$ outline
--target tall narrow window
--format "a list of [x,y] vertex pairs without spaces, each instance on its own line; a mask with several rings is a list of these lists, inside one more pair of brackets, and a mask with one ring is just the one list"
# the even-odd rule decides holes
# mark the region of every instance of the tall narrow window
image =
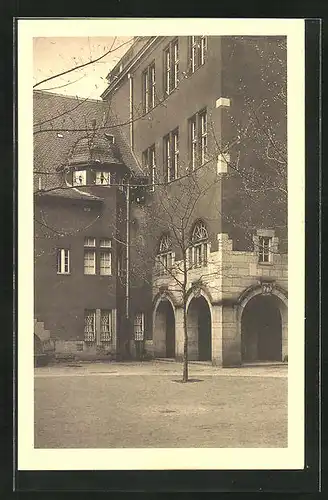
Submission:
[[111,328],[112,320],[112,314],[110,310],[101,310],[100,313],[100,341],[104,343],[108,343],[111,342],[112,334]]
[[260,236],[259,239],[259,262],[266,263],[271,261],[271,254],[272,238],[270,237],[264,236]]
[[190,131],[190,161],[192,170],[194,170],[197,164],[197,136],[196,119],[196,115],[190,119],[190,125],[189,123]]
[[204,111],[200,113],[200,136],[201,134],[200,141],[200,154],[201,164],[205,163],[207,154],[207,116],[206,111]]
[[142,312],[138,312],[135,314],[134,321],[134,336],[135,340],[143,340],[144,338],[144,313]]
[[84,251],[84,274],[89,275],[97,274],[96,273],[96,251],[95,247],[96,245],[95,238],[90,237],[86,237],[84,243],[85,248]]
[[204,64],[206,60],[207,44],[207,36],[190,36],[189,39],[189,50],[190,66],[190,70],[192,73],[195,72],[198,67]]
[[84,338],[85,342],[94,342],[95,340],[96,329],[95,328],[95,321],[96,311],[94,310],[85,310],[84,313]]
[[165,68],[164,66],[165,84],[165,94],[169,94],[171,90],[171,64],[170,49],[170,45],[164,52],[164,62]]
[[68,274],[70,273],[70,269],[69,250],[67,249],[57,249],[57,273],[60,274]]
[[192,246],[189,250],[189,259],[191,267],[199,267],[207,265],[208,252],[207,248],[208,242],[208,233],[205,225],[202,221],[198,221],[195,225],[192,232],[191,239]]
[[178,86],[179,80],[179,56],[178,39],[175,39],[165,48],[164,53],[164,91],[167,95]]
[[159,248],[157,258],[157,266],[159,275],[163,275],[168,274],[171,268],[172,268],[173,262],[172,243],[169,235],[163,235],[159,243]]
[[164,156],[164,166],[165,174],[167,182],[171,182],[178,178],[179,154],[179,133],[178,129],[176,129],[163,138]]
[[152,63],[142,74],[142,84],[143,100],[142,98],[143,104],[143,110],[145,114],[155,107],[156,97],[156,84],[155,67],[155,63]]
[[156,162],[155,145],[152,145],[143,152],[142,156],[142,160],[143,166],[145,170],[148,174],[150,178],[151,190],[154,191],[155,180],[156,176]]
[[112,274],[111,267],[111,240],[109,239],[100,239],[100,243],[99,244],[100,248],[99,257],[99,269],[100,275],[110,275]]
[[193,170],[207,161],[208,140],[207,127],[207,113],[205,109],[196,114],[191,118],[189,120],[189,130],[190,144],[189,146],[190,150],[189,154],[190,160],[190,168]]

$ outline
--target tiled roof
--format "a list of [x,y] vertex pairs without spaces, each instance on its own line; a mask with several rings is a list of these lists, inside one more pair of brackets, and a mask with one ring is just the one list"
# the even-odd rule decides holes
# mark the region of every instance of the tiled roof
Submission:
[[57,189],[52,189],[43,193],[42,191],[36,194],[40,198],[45,195],[47,196],[64,198],[75,199],[94,201],[100,201],[103,199],[90,193],[81,191],[81,189],[72,188],[68,189],[60,188],[55,188]]
[[59,171],[61,166],[68,165],[68,159],[73,147],[77,141],[92,131],[94,126],[102,132],[108,132],[113,135],[121,156],[123,163],[133,172],[140,175],[142,173],[121,130],[121,127],[113,126],[113,122],[109,120],[108,103],[103,101],[70,97],[43,91],[34,91],[33,123],[34,127],[34,184],[35,190],[39,190],[39,179],[44,190],[51,189],[50,193],[54,196],[60,192],[61,196],[77,198],[77,192],[72,189],[60,189],[66,186],[63,173]]

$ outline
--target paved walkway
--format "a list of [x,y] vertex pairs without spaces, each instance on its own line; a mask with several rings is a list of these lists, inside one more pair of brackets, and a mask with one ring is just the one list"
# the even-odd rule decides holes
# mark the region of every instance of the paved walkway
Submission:
[[[172,360],[159,360],[143,362],[80,362],[60,363],[44,367],[35,368],[35,377],[90,376],[143,376],[147,375],[152,376],[180,376],[182,373],[182,364]],[[213,377],[211,376],[229,377],[233,376],[244,377],[263,377],[286,378],[288,374],[288,368],[286,364],[280,363],[269,363],[246,365],[234,368],[223,368],[214,366],[209,362],[189,362],[189,378],[202,376]]]

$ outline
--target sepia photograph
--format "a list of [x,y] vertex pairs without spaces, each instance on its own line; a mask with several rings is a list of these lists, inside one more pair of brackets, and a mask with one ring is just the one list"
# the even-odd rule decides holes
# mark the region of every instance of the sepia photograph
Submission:
[[[24,292],[22,311],[27,328],[19,326],[18,345],[19,388],[18,443],[21,468],[80,468],[86,453],[111,457],[99,467],[100,458],[86,468],[141,468],[135,457],[141,457],[142,468],[209,468],[242,468],[257,467],[280,468],[302,468],[304,427],[304,313],[304,147],[304,60],[303,20],[188,20],[183,25],[176,20],[82,20],[20,20],[17,41],[28,52],[19,55],[18,79],[20,147],[18,160],[20,223],[27,235],[20,238],[19,252],[24,252],[19,279]],[[28,79],[21,77],[26,67]]]

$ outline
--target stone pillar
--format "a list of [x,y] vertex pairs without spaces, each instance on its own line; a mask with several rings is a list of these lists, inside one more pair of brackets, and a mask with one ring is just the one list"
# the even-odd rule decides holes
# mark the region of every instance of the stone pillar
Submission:
[[238,327],[237,308],[232,305],[224,305],[222,308],[222,366],[237,366],[241,364],[241,337],[240,330]]
[[212,323],[211,328],[212,336],[212,364],[220,366],[222,365],[222,305],[212,305]]
[[197,308],[192,305],[188,308],[187,320],[188,338],[188,356],[189,360],[198,360],[198,312]]
[[96,309],[95,327],[96,339],[96,346],[100,346],[101,344],[100,338],[101,326],[101,313],[100,309]]

